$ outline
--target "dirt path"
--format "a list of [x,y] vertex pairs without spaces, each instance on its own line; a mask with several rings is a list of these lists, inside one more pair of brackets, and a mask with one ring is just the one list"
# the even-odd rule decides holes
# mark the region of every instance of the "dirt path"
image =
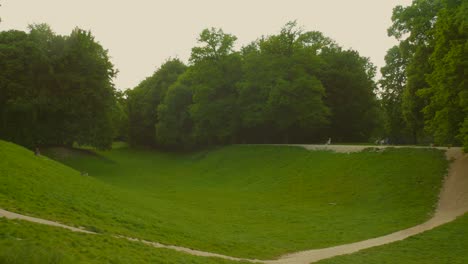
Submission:
[[[336,256],[354,253],[360,250],[399,241],[434,228],[441,225],[452,221],[458,217],[468,212],[468,155],[464,155],[460,148],[451,148],[446,151],[446,155],[449,160],[454,160],[450,166],[448,175],[445,180],[441,192],[437,208],[433,218],[422,224],[384,236],[354,243],[337,246],[328,248],[303,251],[285,255],[276,260],[263,260],[245,259],[232,257],[214,253],[200,251],[187,248],[169,245],[164,245],[159,243],[119,236],[114,236],[132,241],[137,241],[158,248],[172,249],[181,252],[197,256],[210,257],[214,257],[237,261],[244,261],[271,264],[307,264]],[[14,213],[0,209],[0,217],[5,217],[9,219],[19,219],[46,225],[61,227],[75,232],[79,232],[91,234],[97,234],[83,229],[68,226],[55,222]],[[345,153],[361,151],[369,146],[322,145],[296,145],[311,150],[331,150]],[[384,146],[377,146],[377,148],[384,148]]]
[[96,234],[96,233],[79,228],[69,226],[61,224],[57,222],[47,220],[28,216],[23,215],[0,209],[0,217],[4,217],[8,219],[18,219],[36,223],[52,226],[64,228],[72,231],[77,232],[92,234]]

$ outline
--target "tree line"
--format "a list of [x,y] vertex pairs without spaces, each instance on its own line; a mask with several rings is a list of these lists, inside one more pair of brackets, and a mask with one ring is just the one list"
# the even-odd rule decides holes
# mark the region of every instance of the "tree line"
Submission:
[[126,92],[128,113],[128,141],[134,145],[157,146],[169,148],[185,148],[234,143],[311,143],[324,142],[330,137],[337,141],[358,142],[367,141],[377,130],[382,122],[374,79],[376,68],[356,51],[343,49],[331,39],[316,31],[303,32],[294,22],[288,22],[277,35],[264,36],[237,51],[233,48],[237,37],[214,28],[203,30],[198,39],[198,45],[192,49],[189,66],[176,59],[169,59],[153,74],[133,89]]
[[396,142],[405,143],[422,143],[433,142],[440,145],[463,145],[468,152],[468,77],[467,73],[468,65],[468,2],[463,0],[417,0],[407,7],[398,6],[394,8],[392,18],[393,23],[387,33],[399,40],[399,44],[388,51],[385,58],[386,66],[381,69],[382,75],[380,82],[382,93],[382,103],[386,117],[386,134]]
[[264,36],[238,49],[235,48],[236,37],[215,28],[206,29],[201,32],[187,64],[177,59],[168,59],[154,73],[134,88],[121,92],[116,90],[112,81],[118,72],[109,60],[108,52],[94,39],[91,32],[76,28],[67,36],[57,35],[46,24],[32,25],[27,32],[13,30],[0,32],[0,137],[29,147],[40,145],[87,145],[102,149],[109,148],[115,139],[126,140],[133,146],[145,146],[172,149],[183,149],[237,143],[324,143],[329,137],[334,142],[368,142],[380,138],[388,138],[391,144],[416,144],[463,145],[468,151],[468,142],[467,37],[468,2],[460,0],[416,0],[408,7],[396,6],[393,11],[392,24],[387,33],[398,39],[400,43],[388,51],[385,58],[386,64],[381,70],[382,78],[375,83],[376,67],[356,51],[343,48],[319,31],[303,31],[295,22],[288,22],[277,34]]

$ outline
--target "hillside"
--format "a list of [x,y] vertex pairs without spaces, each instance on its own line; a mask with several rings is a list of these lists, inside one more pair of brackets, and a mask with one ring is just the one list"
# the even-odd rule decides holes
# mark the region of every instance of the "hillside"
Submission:
[[317,264],[353,264],[357,263],[362,264],[389,263],[412,264],[439,264],[443,263],[458,264],[464,264],[468,262],[468,214],[453,222],[424,233],[399,242],[369,249],[353,254],[334,258],[317,262]]
[[[111,151],[94,153],[89,151],[60,149],[50,150],[49,154],[69,165],[68,167],[43,156],[37,157],[30,151],[10,143],[0,142],[0,207],[12,211],[52,220],[106,234],[118,234],[234,256],[260,258],[273,258],[285,253],[314,248],[320,248],[357,241],[386,234],[418,224],[428,219],[436,203],[442,180],[448,164],[441,151],[422,149],[392,149],[347,154],[322,151],[309,151],[296,147],[258,146],[232,146],[186,154],[168,153],[130,149],[122,146]],[[90,176],[82,176],[79,171],[85,171]]]

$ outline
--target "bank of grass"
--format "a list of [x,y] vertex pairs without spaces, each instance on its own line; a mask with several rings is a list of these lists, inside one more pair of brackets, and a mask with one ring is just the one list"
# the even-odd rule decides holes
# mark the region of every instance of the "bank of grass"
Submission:
[[154,263],[178,264],[182,263],[203,264],[216,264],[220,263],[229,264],[236,264],[243,263],[214,258],[198,257],[165,249],[158,249],[139,242],[132,242],[122,239],[115,238],[107,235],[95,235],[75,233],[69,231],[61,228],[47,226],[21,221],[13,221],[0,218],[0,263],[5,264],[76,264],[80,263],[93,264],[111,263],[109,264]]
[[317,262],[317,264],[373,264],[377,263],[422,264],[464,264],[468,263],[468,214],[454,221],[432,230],[415,236],[402,241],[361,251],[354,254],[336,257],[334,258]]
[[[289,252],[349,243],[383,235],[424,222],[432,213],[447,165],[444,155],[441,151],[430,149],[393,149],[347,154],[307,150],[297,147],[269,146],[232,146],[184,154],[129,149],[122,145],[111,151],[97,153],[81,150],[54,149],[48,153],[76,170],[43,157],[36,157],[31,152],[10,143],[0,142],[0,207],[11,210],[87,228],[105,234],[119,234],[239,257],[270,259]],[[89,176],[81,176],[79,171],[87,172]]]

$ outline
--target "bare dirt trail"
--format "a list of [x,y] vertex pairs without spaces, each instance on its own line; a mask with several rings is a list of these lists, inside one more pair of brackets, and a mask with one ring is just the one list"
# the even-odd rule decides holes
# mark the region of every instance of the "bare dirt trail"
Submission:
[[[327,248],[302,251],[285,255],[276,260],[265,260],[245,259],[233,257],[176,246],[162,244],[128,237],[116,236],[115,237],[143,243],[158,248],[172,249],[181,252],[197,256],[208,257],[214,257],[236,261],[242,261],[271,264],[308,264],[317,261],[341,255],[350,254],[365,249],[391,243],[402,240],[429,230],[446,223],[453,221],[458,217],[468,212],[468,154],[463,154],[461,148],[438,148],[445,150],[447,158],[453,161],[450,166],[448,174],[444,182],[440,195],[438,205],[433,218],[422,224],[387,235],[354,243]],[[18,219],[53,226],[65,228],[72,231],[93,234],[98,234],[83,229],[64,225],[56,222],[23,215],[14,213],[0,209],[0,217],[4,217],[10,219]],[[311,150],[330,150],[345,153],[361,151],[370,146],[327,145],[295,145]],[[385,146],[376,146],[375,148],[385,148]]]
[[8,219],[18,219],[36,223],[52,226],[64,228],[70,230],[74,232],[78,232],[92,234],[97,234],[94,232],[88,231],[84,229],[68,226],[57,222],[28,216],[15,213],[1,209],[0,210],[0,217],[4,217]]

